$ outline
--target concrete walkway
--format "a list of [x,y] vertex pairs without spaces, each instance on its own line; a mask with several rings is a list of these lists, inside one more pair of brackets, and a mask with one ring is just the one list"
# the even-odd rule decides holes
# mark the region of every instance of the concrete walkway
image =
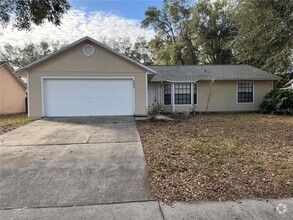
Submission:
[[[264,201],[246,200],[238,202],[214,202],[192,203],[176,203],[171,206],[158,202],[153,201],[109,204],[61,207],[35,208],[28,208],[8,210],[0,210],[0,219],[11,219],[26,220],[24,219],[37,220],[42,219],[46,220],[52,219],[65,220],[70,219],[72,220],[85,219],[130,220],[128,219],[139,220],[190,220],[188,219],[197,220],[293,220],[293,199],[288,199],[286,200],[274,200]],[[279,204],[286,206],[286,213],[280,214],[276,209]]]

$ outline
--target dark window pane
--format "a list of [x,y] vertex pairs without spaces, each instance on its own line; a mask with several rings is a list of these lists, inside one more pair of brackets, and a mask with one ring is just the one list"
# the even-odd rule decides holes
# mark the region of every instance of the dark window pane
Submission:
[[192,85],[194,86],[193,97],[193,102],[195,106],[197,103],[197,84]]
[[191,104],[191,85],[189,84],[176,84],[174,85],[175,89],[175,104]]
[[189,94],[175,94],[175,104],[191,104],[191,95]]
[[238,102],[241,103],[253,102],[253,83],[238,83]]
[[164,104],[166,105],[170,105],[171,103],[171,84],[165,84],[164,87]]

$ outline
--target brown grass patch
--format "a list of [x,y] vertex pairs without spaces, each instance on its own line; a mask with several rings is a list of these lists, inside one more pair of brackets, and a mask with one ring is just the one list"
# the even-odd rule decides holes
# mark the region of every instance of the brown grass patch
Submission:
[[252,114],[203,114],[179,121],[157,122],[141,121],[137,123],[147,160],[151,185],[154,193],[158,199],[165,201],[181,200],[185,201],[196,200],[234,200],[246,198],[281,198],[293,196],[293,117]]
[[18,114],[0,115],[0,135],[4,133],[8,132],[23,125],[30,123],[32,120],[28,118],[26,113],[20,113]]

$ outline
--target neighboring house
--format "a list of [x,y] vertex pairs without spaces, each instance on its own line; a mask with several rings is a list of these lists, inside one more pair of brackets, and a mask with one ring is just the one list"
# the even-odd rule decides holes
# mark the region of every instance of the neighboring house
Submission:
[[13,70],[9,63],[4,61],[0,61],[0,114],[5,114],[18,113],[25,112],[26,110],[26,86],[22,80],[17,76],[13,73]]
[[291,80],[287,83],[285,84],[284,89],[293,89],[293,79]]
[[[273,80],[278,80],[278,77],[247,65],[185,66],[145,66],[131,59],[88,37],[85,37],[51,54],[16,71],[19,74],[27,76],[29,117],[74,116],[105,115],[146,115],[147,106],[159,102],[163,104],[167,111],[190,111],[194,109],[198,111],[205,111],[208,98],[209,102],[208,111],[256,111],[265,94],[272,90]],[[210,90],[211,79],[216,79],[214,84]]]

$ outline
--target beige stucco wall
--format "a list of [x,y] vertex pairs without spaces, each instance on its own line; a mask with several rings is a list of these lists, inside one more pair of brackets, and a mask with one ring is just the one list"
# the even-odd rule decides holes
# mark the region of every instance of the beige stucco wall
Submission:
[[0,114],[5,114],[16,113],[25,112],[26,110],[25,98],[26,96],[26,90],[24,86],[12,75],[11,71],[7,66],[7,64],[5,64],[0,66]]
[[[249,103],[241,104],[237,103],[237,81],[217,81],[211,94],[210,105],[209,103],[208,111],[216,112],[217,111],[258,111],[261,103],[265,95],[272,90],[272,81],[254,81],[254,103]],[[199,90],[198,99],[198,106],[196,109],[199,111],[205,111],[207,104],[208,95],[210,86],[210,82],[204,81],[198,83],[198,92]]]
[[[147,82],[146,84],[147,75],[146,70],[99,46],[90,42],[84,42],[80,44],[28,70],[29,76],[29,117],[42,117],[42,96],[41,81],[42,77],[120,77],[134,77],[135,91],[135,115],[146,115],[146,103],[147,97],[146,90]],[[85,56],[82,51],[83,47],[88,43],[96,48],[96,50],[94,55],[90,57]]]
[[[254,102],[252,103],[238,104],[236,98],[237,100],[237,83],[242,81],[216,81],[211,93],[210,100],[207,112],[226,112],[233,111],[231,112],[242,111],[259,111],[259,106],[263,99],[266,94],[272,90],[272,81],[249,81],[254,83]],[[205,112],[208,100],[208,96],[210,89],[210,81],[197,81],[198,91],[198,96],[197,105],[195,105],[195,111],[201,112]],[[175,105],[175,111],[191,111],[194,107],[191,105]],[[158,95],[160,98],[162,104],[164,103],[163,84],[159,83],[158,86],[159,90]],[[165,111],[169,112],[172,111],[171,106],[164,106]]]

